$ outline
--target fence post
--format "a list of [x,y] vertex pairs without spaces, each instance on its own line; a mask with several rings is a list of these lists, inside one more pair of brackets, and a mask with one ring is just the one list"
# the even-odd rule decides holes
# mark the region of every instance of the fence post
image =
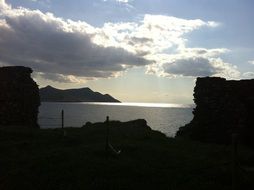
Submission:
[[234,133],[232,135],[232,190],[236,190],[237,188],[237,174],[238,176],[237,171],[237,150],[238,138],[238,134]]
[[61,126],[63,130],[64,128],[64,110],[62,110],[61,113]]
[[66,136],[66,132],[64,128],[64,110],[62,110],[61,113],[61,125],[63,132],[63,136]]
[[108,151],[109,143],[109,116],[107,116],[106,119],[106,141],[105,150]]

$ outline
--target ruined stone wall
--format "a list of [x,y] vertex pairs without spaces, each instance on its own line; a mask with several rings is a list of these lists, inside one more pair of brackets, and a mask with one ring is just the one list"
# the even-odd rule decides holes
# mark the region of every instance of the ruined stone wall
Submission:
[[0,125],[10,125],[25,126],[36,127],[38,126],[37,122],[38,108],[40,104],[39,90],[37,85],[31,77],[32,69],[26,67],[18,66],[13,67],[0,67]]
[[196,107],[193,112],[194,117],[190,124],[180,129],[178,135],[186,133],[190,135],[192,138],[204,141],[222,143],[231,143],[231,133],[238,133],[243,142],[254,145],[254,79],[251,80],[229,81],[223,78],[215,77],[208,77],[204,78],[197,78],[196,85],[194,89],[194,100]]

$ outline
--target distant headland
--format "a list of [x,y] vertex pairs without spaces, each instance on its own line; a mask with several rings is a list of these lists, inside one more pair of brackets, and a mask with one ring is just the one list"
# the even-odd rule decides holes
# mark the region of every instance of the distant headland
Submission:
[[70,89],[66,89],[64,90],[55,88],[51,86],[47,86],[45,87],[40,89],[40,98],[42,102],[121,102],[110,95],[108,94],[100,94],[102,93],[92,91],[90,88]]

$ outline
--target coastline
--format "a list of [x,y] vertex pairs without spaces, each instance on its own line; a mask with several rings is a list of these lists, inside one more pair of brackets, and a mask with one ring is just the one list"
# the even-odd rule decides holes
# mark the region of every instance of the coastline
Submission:
[[[52,128],[61,127],[60,116],[61,118],[61,110],[64,110],[65,116],[65,126],[79,127],[88,121],[93,122],[102,122],[106,120],[106,116],[110,116],[110,120],[116,120],[123,121],[134,120],[139,118],[147,120],[149,126],[153,129],[161,131],[170,137],[175,136],[176,130],[181,126],[189,122],[192,118],[192,108],[188,108],[187,106],[177,105],[172,108],[172,106],[164,105],[163,106],[155,104],[156,105],[147,104],[145,108],[143,104],[122,104],[111,103],[113,104],[95,103],[56,103],[42,103],[39,110],[39,124],[41,124],[43,128]],[[48,126],[48,124],[55,126]]]

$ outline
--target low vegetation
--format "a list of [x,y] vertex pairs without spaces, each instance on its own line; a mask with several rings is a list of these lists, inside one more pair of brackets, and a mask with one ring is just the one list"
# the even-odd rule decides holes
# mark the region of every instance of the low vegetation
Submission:
[[[146,126],[138,127],[129,127],[118,122],[109,122],[109,140],[112,146],[117,150],[121,150],[120,154],[105,151],[106,139],[106,123],[92,124],[88,123],[87,125],[81,128],[65,128],[65,136],[62,129],[47,129],[43,130],[35,129],[28,129],[9,127],[0,127],[0,148],[1,152],[0,161],[0,189],[7,190],[15,189],[38,190],[55,189],[53,190],[106,189],[164,189],[181,190],[192,189],[199,190],[213,189],[227,190],[231,189],[231,154],[232,156],[231,146],[225,145],[207,144],[181,138],[172,139],[167,137],[161,133],[153,130]],[[253,151],[240,145],[238,155],[239,165],[237,175],[237,182],[240,189],[253,189],[254,185],[254,173],[251,169],[253,165],[254,156]]]

